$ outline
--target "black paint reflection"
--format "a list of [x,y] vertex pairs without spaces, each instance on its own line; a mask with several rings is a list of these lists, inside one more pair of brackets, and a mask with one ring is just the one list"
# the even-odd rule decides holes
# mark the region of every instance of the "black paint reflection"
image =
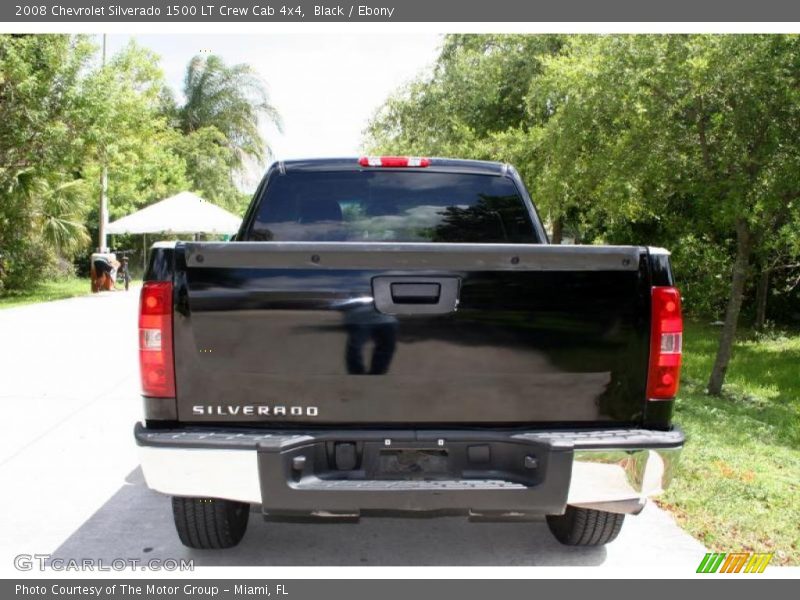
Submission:
[[[387,373],[396,349],[396,344],[398,324],[397,319],[389,315],[382,314],[375,310],[374,305],[370,303],[357,306],[344,311],[344,323],[347,333],[345,360],[348,373],[356,375],[381,375]],[[369,341],[373,341],[373,348],[369,365],[365,365],[364,357],[365,346]]]

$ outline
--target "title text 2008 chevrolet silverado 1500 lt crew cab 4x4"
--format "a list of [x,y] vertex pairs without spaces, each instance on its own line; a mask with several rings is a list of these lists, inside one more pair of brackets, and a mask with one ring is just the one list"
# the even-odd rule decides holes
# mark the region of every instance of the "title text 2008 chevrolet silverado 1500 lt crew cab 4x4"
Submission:
[[195,548],[230,548],[242,539],[252,504],[268,519],[353,519],[373,513],[458,513],[481,519],[542,518],[560,542],[573,545],[601,545],[616,538],[625,515],[640,512],[646,499],[666,486],[685,437],[670,423],[681,361],[682,311],[666,250],[645,247],[549,245],[540,219],[516,171],[508,165],[479,161],[393,157],[278,162],[265,175],[234,241],[158,244],[152,250],[140,303],[140,356],[145,415],[135,432],[147,485],[173,497],[174,520],[182,543]]

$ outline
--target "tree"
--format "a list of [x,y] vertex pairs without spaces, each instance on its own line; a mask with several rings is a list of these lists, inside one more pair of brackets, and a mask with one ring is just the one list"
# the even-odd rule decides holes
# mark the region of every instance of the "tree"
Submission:
[[81,85],[83,73],[92,55],[92,46],[85,37],[27,35],[23,36],[0,35],[0,290],[23,287],[48,273],[58,255],[70,257],[89,240],[82,220],[88,208],[88,197],[81,181],[80,170],[86,155],[85,118]]
[[[680,217],[679,228],[734,239],[734,251],[724,324],[714,365],[708,381],[708,393],[719,395],[730,358],[753,255],[773,233],[776,222],[798,224],[800,150],[796,141],[800,132],[800,56],[797,36],[614,36],[577,42],[570,57],[552,66],[548,100],[557,104],[560,117],[549,122],[550,141],[560,138],[557,150],[550,153],[552,163],[563,168],[556,179],[584,183],[589,196],[610,208],[612,202],[627,208],[621,216],[636,219],[636,206],[648,207],[652,218]],[[560,152],[571,140],[580,140],[573,152]]]
[[531,79],[540,74],[545,59],[559,52],[564,42],[563,36],[497,35],[456,34],[446,37],[440,55],[434,68],[397,92],[376,112],[366,131],[366,144],[371,151],[412,153],[427,155],[467,155],[475,157],[489,157],[510,149],[506,143],[492,144],[492,136],[509,131],[528,130],[540,122],[528,112],[526,97]]
[[85,163],[82,172],[91,189],[94,198],[99,197],[100,172],[104,164],[108,170],[109,211],[111,218],[115,219],[140,209],[149,204],[190,187],[185,163],[176,150],[180,143],[181,134],[172,127],[162,111],[162,96],[165,84],[158,57],[150,50],[131,43],[114,55],[105,66],[89,73],[84,84],[84,105],[88,114],[87,141],[92,152],[91,159]]
[[193,188],[199,192],[204,198],[237,214],[243,214],[249,201],[249,196],[238,189],[232,175],[238,170],[235,155],[229,149],[225,135],[214,126],[207,126],[178,137],[174,147],[176,153],[184,161],[187,177],[191,180]]
[[187,70],[187,104],[177,107],[160,71],[158,55],[133,43],[116,53],[104,67],[96,66],[97,49],[86,36],[4,35],[0,37],[0,290],[29,287],[48,275],[56,264],[65,265],[88,251],[98,217],[98,202],[101,170],[107,166],[110,215],[113,220],[179,191],[191,188],[229,209],[242,212],[246,196],[237,188],[234,177],[247,157],[260,159],[269,151],[257,131],[259,116],[278,119],[259,82],[247,65],[225,66],[219,58],[194,59]]
[[260,161],[272,154],[271,150],[260,134],[258,128],[261,117],[270,120],[280,128],[281,122],[278,110],[270,103],[266,88],[248,64],[226,65],[221,58],[212,55],[207,57],[195,56],[188,65],[184,82],[185,103],[176,110],[177,117],[181,130],[187,135],[207,127],[214,127],[223,134],[226,145],[232,150],[235,167],[240,168],[247,157]]

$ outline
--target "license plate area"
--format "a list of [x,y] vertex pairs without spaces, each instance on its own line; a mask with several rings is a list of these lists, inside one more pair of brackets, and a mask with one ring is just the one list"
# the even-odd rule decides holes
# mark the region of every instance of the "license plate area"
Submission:
[[530,486],[539,484],[545,476],[549,452],[536,445],[493,440],[470,442],[440,439],[426,440],[393,440],[386,438],[382,440],[329,442],[315,445],[303,451],[306,468],[292,473],[296,479],[311,473],[316,477],[327,480],[435,481],[440,480],[503,480]]
[[449,465],[449,454],[446,449],[430,448],[397,448],[393,449],[381,449],[378,454],[375,476],[379,479],[389,479],[446,478],[450,472]]

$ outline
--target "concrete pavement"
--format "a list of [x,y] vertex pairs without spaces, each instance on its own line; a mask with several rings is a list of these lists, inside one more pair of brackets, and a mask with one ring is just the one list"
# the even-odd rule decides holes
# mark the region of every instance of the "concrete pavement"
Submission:
[[[264,523],[254,512],[247,535],[239,547],[226,551],[192,551],[181,546],[172,527],[169,499],[147,490],[138,467],[131,427],[140,417],[136,344],[136,305],[139,291],[133,290],[0,310],[0,397],[4,418],[0,427],[0,480],[6,493],[0,547],[0,574],[13,575],[12,557],[20,553],[50,553],[63,558],[194,558],[197,565],[608,565],[620,567],[670,565],[693,571],[706,549],[678,527],[670,515],[650,504],[640,516],[628,517],[618,540],[604,548],[577,550],[557,544],[543,523],[472,523],[457,517],[423,519],[364,518],[359,524],[304,524]],[[99,321],[107,326],[106,334],[96,334],[90,324]]]

